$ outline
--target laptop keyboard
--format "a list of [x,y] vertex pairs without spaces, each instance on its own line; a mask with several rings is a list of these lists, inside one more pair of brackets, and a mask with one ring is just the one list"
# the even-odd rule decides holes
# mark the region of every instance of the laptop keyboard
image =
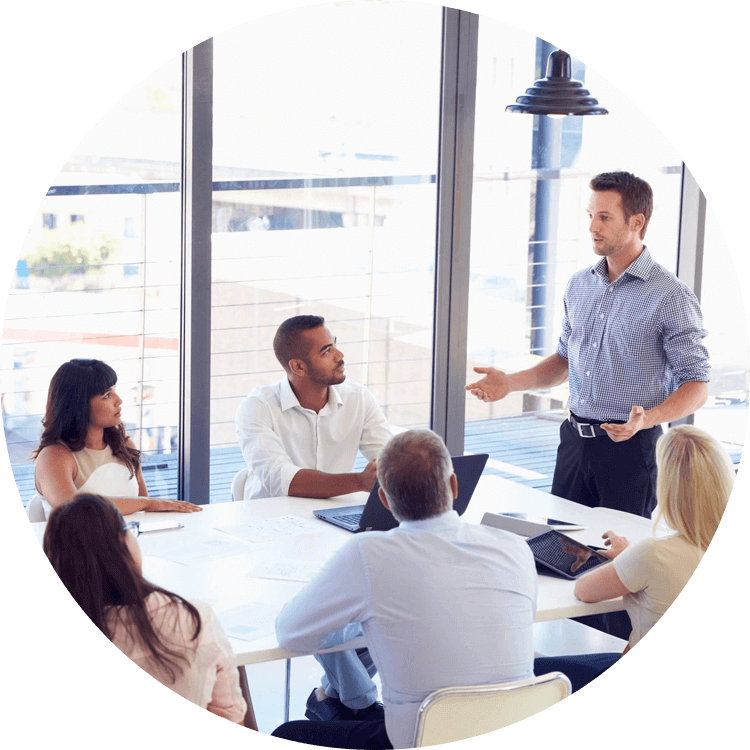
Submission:
[[362,513],[353,513],[349,514],[344,514],[333,516],[334,519],[344,524],[358,526],[362,516]]

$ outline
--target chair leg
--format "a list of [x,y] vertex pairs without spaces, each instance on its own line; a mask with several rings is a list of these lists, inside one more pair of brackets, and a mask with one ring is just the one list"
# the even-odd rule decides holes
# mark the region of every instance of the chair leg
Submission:
[[245,727],[253,730],[258,731],[258,727],[249,690],[248,680],[247,679],[246,670],[244,666],[239,666],[238,668],[241,692],[246,702],[247,709],[243,723]]

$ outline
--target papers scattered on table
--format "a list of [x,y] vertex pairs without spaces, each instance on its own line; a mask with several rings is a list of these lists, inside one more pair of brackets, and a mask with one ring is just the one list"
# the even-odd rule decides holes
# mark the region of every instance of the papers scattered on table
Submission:
[[275,620],[282,606],[259,602],[253,602],[223,611],[217,610],[216,614],[227,636],[246,641],[251,641],[275,633]]
[[310,581],[320,568],[320,564],[308,561],[290,560],[265,560],[255,565],[249,572],[249,577],[276,579],[304,582]]
[[214,531],[197,535],[187,535],[182,530],[174,532],[161,532],[157,534],[138,537],[142,554],[170,560],[187,565],[195,563],[205,563],[255,551],[254,547],[245,541]]
[[285,537],[301,534],[314,533],[320,530],[319,522],[291,515],[272,518],[256,518],[242,523],[217,527],[217,530],[250,542],[266,542]]

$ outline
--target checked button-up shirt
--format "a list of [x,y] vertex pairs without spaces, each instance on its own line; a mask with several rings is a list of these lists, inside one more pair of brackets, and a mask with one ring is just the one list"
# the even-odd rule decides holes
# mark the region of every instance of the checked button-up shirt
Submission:
[[568,362],[570,396],[567,406],[577,417],[603,421],[627,421],[633,404],[650,409],[660,404],[682,384],[693,381],[709,381],[708,351],[702,342],[706,335],[699,303],[692,291],[673,274],[653,260],[646,247],[616,281],[609,282],[606,257],[596,264],[574,274],[568,283],[564,299],[564,318],[557,353]]

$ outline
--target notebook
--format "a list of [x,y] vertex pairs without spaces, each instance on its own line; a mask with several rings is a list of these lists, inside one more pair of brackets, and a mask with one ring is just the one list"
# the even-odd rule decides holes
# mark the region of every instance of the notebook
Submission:
[[609,559],[592,548],[555,530],[551,530],[526,540],[529,545],[537,563],[544,568],[552,571],[568,579],[575,579],[594,568],[603,563],[609,562]]
[[[386,531],[398,526],[398,522],[389,510],[383,506],[378,495],[379,484],[376,480],[365,505],[361,505],[314,510],[313,514],[318,518],[354,533],[373,530]],[[451,457],[458,484],[458,497],[454,500],[453,507],[460,516],[464,513],[488,459],[488,453]]]

